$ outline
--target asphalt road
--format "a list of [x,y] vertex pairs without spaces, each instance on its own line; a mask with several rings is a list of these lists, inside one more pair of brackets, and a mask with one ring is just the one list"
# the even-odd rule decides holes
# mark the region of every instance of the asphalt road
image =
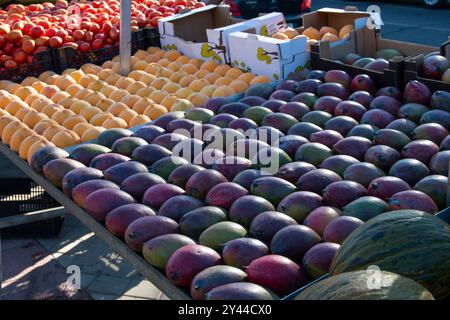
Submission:
[[436,46],[447,40],[450,35],[450,7],[439,9],[426,9],[419,4],[395,2],[379,1],[369,2],[363,1],[325,0],[312,0],[312,9],[316,10],[324,7],[343,8],[348,5],[355,6],[360,10],[366,11],[367,7],[374,4],[379,6],[381,10],[381,17],[384,24],[381,29],[383,37],[398,40],[419,43]]

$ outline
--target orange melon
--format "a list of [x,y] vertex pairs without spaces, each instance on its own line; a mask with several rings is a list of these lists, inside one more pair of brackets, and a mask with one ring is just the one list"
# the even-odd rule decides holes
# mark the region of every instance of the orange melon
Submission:
[[5,110],[9,113],[14,116],[20,109],[30,107],[25,102],[18,100],[12,100],[7,106],[6,104]]
[[32,86],[33,83],[37,81],[39,81],[39,79],[35,77],[29,76],[30,77],[26,77],[23,81],[22,79],[21,85],[24,86]]
[[160,103],[162,100],[168,93],[164,91],[160,90],[156,90],[147,97],[152,100],[156,103]]
[[60,91],[60,90],[57,86],[53,85],[47,85],[42,89],[41,94],[51,99],[56,93]]
[[152,81],[152,83],[150,85],[156,89],[159,90],[165,85],[171,82],[168,78],[163,77],[159,77]]
[[9,145],[11,150],[18,153],[20,148],[21,143],[27,138],[27,137],[36,135],[36,133],[31,129],[27,127],[24,127],[20,129],[14,132],[14,133],[11,137]]
[[82,109],[79,114],[83,117],[88,121],[89,121],[97,114],[102,113],[100,112],[104,111],[97,107],[89,107]]
[[193,103],[195,105],[193,106],[199,107],[203,106],[209,99],[209,96],[206,95],[202,93],[198,93],[198,92],[190,95],[187,99]]
[[68,109],[63,109],[54,113],[50,118],[61,124],[67,119],[75,115],[76,114],[72,111]]
[[58,124],[56,125],[51,125],[43,132],[42,136],[46,138],[46,139],[50,141],[57,133],[63,130],[67,130]]
[[66,98],[70,97],[69,93],[68,93],[64,91],[57,91],[51,98],[51,100],[55,103],[60,103],[58,102],[64,98]]
[[39,141],[40,142],[45,142],[47,141],[45,138],[38,135],[31,135],[27,137],[21,142],[18,153],[20,158],[26,160],[30,147],[35,143]]
[[128,127],[128,123],[124,120],[120,118],[116,117],[112,117],[107,119],[102,123],[102,127],[107,128],[105,129],[116,128],[126,128]]
[[210,84],[207,80],[203,79],[196,79],[190,83],[188,87],[193,91],[196,92],[198,92],[205,87]]
[[129,85],[126,89],[130,94],[135,94],[141,89],[147,87],[147,86],[144,82],[140,81],[135,81],[135,82]]
[[34,110],[33,109],[29,107],[23,107],[16,112],[15,117],[22,122],[23,122],[24,117],[30,112]]
[[160,89],[170,93],[174,93],[182,87],[178,84],[176,83],[170,82],[166,84]]
[[42,135],[47,128],[53,124],[56,125],[58,125],[59,124],[55,121],[50,119],[44,119],[37,123],[33,128],[33,129],[38,135]]
[[88,123],[86,119],[80,115],[76,115],[66,119],[61,125],[67,129],[71,130],[75,127],[74,126],[80,123]]
[[95,127],[90,128],[84,132],[84,133],[81,137],[81,141],[84,142],[90,141],[96,139],[100,133],[106,130],[107,129],[97,126],[93,126]]
[[266,76],[259,75],[259,76],[254,77],[250,82],[250,86],[261,83],[271,83],[272,81],[271,79]]
[[95,126],[102,126],[103,123],[108,119],[113,117],[113,115],[107,112],[102,112],[94,115],[88,122]]
[[217,66],[215,70],[213,71],[216,73],[220,75],[220,76],[224,76],[226,73],[226,72],[230,70],[232,68],[228,65],[224,64]]
[[322,26],[319,31],[320,37],[321,40],[325,34],[330,33],[338,37],[338,32],[335,28],[327,26]]
[[174,72],[169,78],[169,80],[175,83],[179,83],[182,78],[187,75],[185,72]]
[[40,81],[37,81],[33,83],[32,86],[35,89],[40,93],[42,92],[42,90],[48,85],[44,82]]
[[79,136],[81,137],[87,130],[93,127],[93,125],[88,123],[82,122],[80,122],[75,125],[72,130]]
[[115,101],[120,101],[129,94],[126,90],[120,89],[122,90],[117,90],[112,92],[110,96],[107,98],[109,98]]
[[33,94],[38,94],[37,90],[30,86],[25,86],[17,89],[17,90],[13,93],[23,101],[25,101],[27,97]]
[[140,77],[138,81],[140,81],[146,84],[146,85],[150,85],[156,78],[155,76],[151,74],[146,73],[144,74]]
[[167,113],[168,111],[165,107],[159,104],[153,104],[149,106],[144,110],[144,115],[145,115],[151,119],[154,120]]
[[16,131],[20,130],[21,129],[26,128],[28,127],[24,124],[18,121],[14,121],[12,122],[11,122],[5,126],[2,132],[1,138],[3,143],[9,145],[12,137]]
[[31,164],[32,158],[35,152],[44,147],[48,145],[55,145],[46,139],[42,139],[44,140],[38,140],[36,141],[29,147],[27,155],[27,161],[30,165]]
[[312,27],[307,27],[302,33],[303,36],[304,34],[307,38],[311,39],[320,40],[321,36],[319,31],[316,28]]
[[170,95],[165,96],[160,103],[162,105],[168,109],[170,109],[173,104],[175,101],[175,100],[179,99],[179,97],[173,94],[168,94]]
[[39,80],[46,82],[45,81],[49,76],[56,75],[56,73],[52,71],[46,71],[42,73],[41,73],[39,77],[38,76]]
[[242,73],[244,72],[237,68],[232,68],[225,73],[225,77],[226,77],[233,79],[237,79],[240,75],[244,74]]
[[237,93],[244,92],[249,86],[246,82],[242,80],[236,79],[231,82],[229,86],[234,89]]
[[80,137],[74,132],[70,130],[65,130],[58,132],[51,140],[51,142],[55,144],[55,146],[59,147],[60,148],[66,148],[73,145],[78,144],[80,141]]
[[175,94],[177,96],[180,98],[185,99],[191,94],[194,92],[189,88],[187,86],[176,91]]
[[57,103],[66,109],[70,109],[71,105],[76,101],[78,100],[76,99],[71,97],[67,97],[62,99]]
[[136,115],[129,123],[129,127],[132,127],[145,124],[151,121],[151,120],[148,116],[144,115]]
[[181,64],[185,64],[189,62],[190,58],[186,56],[182,55],[178,57],[176,61],[177,62]]
[[227,97],[236,94],[236,91],[232,88],[228,86],[220,86],[213,92],[212,97]]
[[67,75],[62,75],[56,79],[55,84],[57,86],[62,90],[64,90],[72,84],[76,84],[77,83],[70,75],[66,74]]
[[214,83],[217,79],[222,78],[220,77],[222,76],[217,73],[208,73],[210,74],[206,75],[203,79],[209,82],[210,84],[214,84]]
[[43,120],[48,120],[49,118],[45,113],[39,112],[35,110],[31,110],[31,111],[27,113],[23,119],[23,123],[24,123],[30,128],[34,128],[34,126],[38,123]]
[[84,108],[88,108],[92,106],[87,102],[82,100],[74,100],[69,109],[75,113],[79,114]]
[[125,103],[121,102],[114,102],[106,111],[110,113],[115,116],[118,116],[122,111],[130,109],[129,108]]
[[19,122],[18,119],[10,115],[5,115],[0,117],[0,138],[2,134],[5,127],[12,122]]
[[186,72],[188,74],[193,74],[198,71],[198,67],[190,63],[186,64],[185,64],[180,67],[179,70],[180,71]]
[[137,117],[138,113],[136,111],[127,108],[128,109],[123,110],[118,116],[120,118],[126,121],[129,126],[131,121],[136,115]]
[[121,102],[126,106],[129,108],[132,108],[134,104],[141,100],[143,98],[137,95],[127,95],[119,102]]
[[182,77],[178,83],[180,86],[184,87],[188,87],[190,83],[197,79],[194,75],[189,75],[189,74],[187,75]]
[[217,62],[213,61],[206,61],[201,64],[200,69],[204,69],[210,72],[214,72],[214,71],[217,67],[219,64]]
[[84,98],[89,95],[91,92],[90,90],[86,89],[83,89],[79,90],[77,94],[73,97],[80,100],[86,99]]
[[154,101],[148,98],[144,98],[142,99],[133,105],[132,110],[138,113],[139,114],[143,114],[145,109],[150,105],[154,103]]
[[209,85],[205,87],[199,92],[206,95],[209,97],[211,97],[214,92],[218,87],[219,86],[213,85]]
[[65,109],[61,106],[57,104],[53,104],[53,103],[45,106],[41,111],[42,112],[48,116],[50,118],[58,111],[63,110]]

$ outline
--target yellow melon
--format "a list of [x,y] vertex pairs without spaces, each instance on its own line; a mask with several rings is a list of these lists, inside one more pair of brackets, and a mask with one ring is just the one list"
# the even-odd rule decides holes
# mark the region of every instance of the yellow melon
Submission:
[[266,76],[261,75],[254,77],[250,82],[250,86],[252,86],[256,84],[263,83],[271,83],[272,81],[271,79]]
[[35,89],[40,93],[42,92],[42,90],[48,85],[44,82],[40,81],[37,81],[33,83],[32,86]]
[[256,78],[256,75],[252,73],[244,73],[238,77],[238,81],[239,80],[245,81],[248,85],[255,76]]
[[249,86],[245,81],[236,79],[237,80],[233,80],[230,84],[230,87],[234,89],[237,93],[244,92]]
[[77,99],[70,97],[66,97],[68,98],[64,98],[59,101],[58,104],[62,106],[67,109],[70,109],[71,105],[76,101],[78,101]]
[[77,99],[82,100],[91,93],[91,91],[87,89],[82,89],[80,90],[79,90],[77,94],[74,97]]
[[225,77],[231,78],[232,79],[236,79],[244,73],[239,69],[233,67],[225,73]]
[[54,125],[50,125],[43,133],[42,136],[46,138],[46,139],[50,141],[53,137],[54,136],[59,132],[66,129],[58,124]]
[[173,94],[170,94],[166,96],[161,100],[160,104],[167,108],[165,109],[170,109],[175,101],[175,100],[179,99],[179,97]]
[[236,94],[236,91],[230,87],[228,86],[220,86],[213,92],[212,97],[227,97]]
[[22,122],[24,118],[29,112],[33,111],[33,109],[29,107],[24,107],[20,109],[19,109],[14,116],[19,120]]
[[146,73],[144,74],[140,77],[138,81],[140,81],[146,84],[146,85],[150,85],[156,78],[155,76],[151,74]]
[[115,101],[120,101],[129,94],[126,90],[120,89],[122,90],[119,90],[113,91],[109,97],[111,99]]
[[[177,99],[172,106],[170,110],[171,112],[174,111],[186,111],[195,107],[193,103],[190,100],[186,99]],[[153,119],[152,116],[151,118]]]
[[206,95],[209,97],[211,97],[214,92],[218,87],[219,86],[213,85],[209,85],[205,87],[199,92]]
[[226,72],[230,70],[232,68],[228,65],[224,64],[220,65],[218,65],[214,71],[214,73],[216,73],[221,76],[223,76],[227,73]]

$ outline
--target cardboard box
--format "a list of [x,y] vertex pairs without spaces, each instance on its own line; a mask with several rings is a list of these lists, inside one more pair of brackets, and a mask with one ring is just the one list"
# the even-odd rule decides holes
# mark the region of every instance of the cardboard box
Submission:
[[[428,78],[424,78],[421,74],[422,65],[424,58],[424,54],[420,54],[413,57],[406,59],[404,63],[404,86],[408,82],[412,80],[417,80],[425,84],[433,91],[441,90],[450,92],[450,84],[442,81]],[[440,48],[440,54],[444,56],[450,60],[450,37],[449,40],[442,44]]]
[[[314,69],[320,69],[325,71],[335,69],[341,69],[353,76],[364,73],[369,75],[378,87],[389,86],[394,86],[399,89],[403,89],[404,80],[403,75],[404,62],[408,57],[415,56],[419,53],[426,54],[438,50],[438,48],[434,47],[387,39],[383,39],[376,31],[365,27],[356,29],[347,40],[335,43],[323,42],[318,45],[311,45],[311,64]],[[389,61],[389,67],[381,72],[369,70],[341,63],[342,58],[349,53],[356,53],[362,57],[373,57],[376,52],[384,49],[395,49],[402,53],[404,57],[395,57]]]
[[230,33],[229,40],[229,44],[231,59],[231,65],[259,75],[264,75],[274,80],[285,79],[289,74],[300,70],[309,64],[310,57],[309,53],[306,49],[308,39],[304,36],[288,41],[249,33],[239,32]]
[[[250,31],[244,32],[234,32],[229,35],[229,42],[231,65],[255,73],[267,76],[274,80],[285,79],[291,73],[310,67],[310,56],[308,50],[307,38],[303,36],[289,41],[276,39],[267,36],[281,30],[287,26],[283,18],[283,22],[276,21],[266,24],[265,32],[259,32],[259,36],[254,34]],[[330,26],[339,30],[344,26],[350,24],[355,25],[355,28],[363,28],[370,14],[366,12],[353,11],[327,8],[303,15],[303,27],[297,28],[297,32],[301,34],[305,28],[312,26],[319,30],[323,26]],[[345,42],[348,40],[342,40],[338,42]],[[355,23],[360,18],[359,24]],[[335,42],[332,46],[336,46]]]
[[228,36],[231,32],[247,30],[256,30],[260,32],[265,30],[264,24],[276,21],[284,20],[282,14],[269,14],[255,19],[244,21],[234,18],[230,15],[229,6],[225,5],[209,5],[202,8],[195,9],[183,14],[165,18],[159,20],[158,24],[160,35],[161,47],[167,50],[176,49],[183,54],[193,58],[197,58],[205,60],[215,60],[220,63],[230,63],[230,58],[228,44]]

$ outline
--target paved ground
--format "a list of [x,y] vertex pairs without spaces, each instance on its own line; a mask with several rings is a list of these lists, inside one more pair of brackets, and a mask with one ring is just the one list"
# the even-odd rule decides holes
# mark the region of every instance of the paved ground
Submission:
[[[148,281],[139,274],[126,262],[92,234],[73,217],[69,213],[65,220],[59,236],[54,238],[20,239],[3,239],[1,243],[2,265],[1,271],[3,280],[0,300],[19,299],[87,299],[106,300],[125,299],[130,300],[153,299],[167,299],[164,295]],[[67,279],[71,275],[65,272],[69,266],[78,266],[81,272],[80,277],[82,290],[77,290],[68,284]]]
[[312,9],[314,10],[325,7],[343,8],[348,5],[355,6],[360,10],[366,11],[367,7],[374,4],[379,6],[381,10],[381,17],[384,23],[382,27],[382,33],[383,37],[392,39],[419,43],[436,46],[447,40],[450,34],[450,6],[440,9],[426,9],[419,4],[385,1],[354,1],[332,0],[312,0]]

